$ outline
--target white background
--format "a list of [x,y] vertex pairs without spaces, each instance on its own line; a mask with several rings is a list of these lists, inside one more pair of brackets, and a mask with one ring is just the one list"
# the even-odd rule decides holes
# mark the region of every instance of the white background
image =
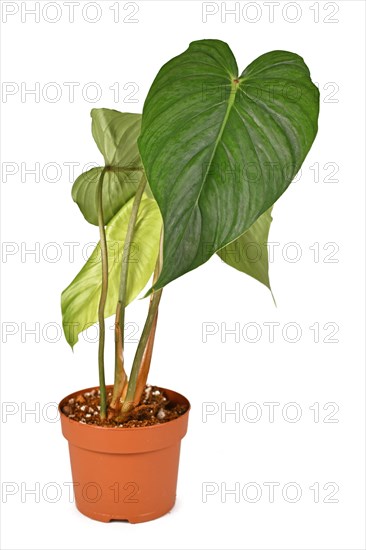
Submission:
[[[34,7],[35,2],[2,2],[2,80],[13,85],[14,94],[2,97],[3,142],[2,161],[18,171],[2,184],[2,236],[7,254],[3,254],[2,326],[3,334],[2,391],[2,459],[3,507],[2,542],[4,549],[156,549],[364,549],[364,184],[364,2],[283,2],[276,4],[272,23],[267,2],[237,2],[238,15],[226,15],[220,2],[204,8],[201,2],[142,1],[131,7],[120,1],[119,21],[113,22],[117,2],[97,2],[99,14],[93,6],[81,12],[87,2],[80,0],[73,23],[69,22],[69,10],[64,2],[53,2],[37,21],[23,9]],[[277,308],[266,288],[215,259],[167,287],[163,296],[150,382],[185,393],[192,405],[188,436],[183,440],[177,502],[173,512],[156,521],[140,525],[98,523],[80,515],[70,501],[66,483],[71,480],[66,442],[62,437],[52,404],[72,391],[97,384],[97,345],[81,339],[73,354],[54,324],[60,324],[60,294],[84,263],[81,252],[86,243],[98,241],[97,228],[85,223],[70,195],[72,181],[65,163],[76,162],[75,178],[87,162],[102,162],[91,136],[89,110],[95,106],[140,113],[149,87],[161,64],[185,50],[191,40],[214,37],[229,42],[241,70],[261,53],[280,48],[302,54],[322,92],[318,137],[303,166],[302,173],[274,208],[270,242],[275,243],[270,272]],[[263,490],[258,502],[250,502],[253,492],[236,502],[232,494],[224,501],[224,488],[232,489],[236,482],[240,489],[253,482]],[[142,300],[129,308],[127,322],[141,324],[147,305]],[[298,502],[288,502],[294,494],[281,492],[287,483],[294,483],[302,490]],[[206,481],[219,490],[203,503],[202,491]],[[108,380],[112,380],[112,331],[109,331]],[[93,104],[93,88],[84,85],[97,82],[103,96]],[[40,83],[40,98],[20,93]],[[79,82],[72,102],[65,82]],[[39,162],[41,178],[23,172]],[[270,503],[267,481],[279,483]],[[203,420],[205,402],[218,412]],[[268,322],[278,323],[272,343],[269,338]],[[240,417],[219,414],[238,405]],[[203,340],[204,322],[217,332]],[[274,421],[270,423],[268,402],[276,402]],[[69,242],[76,243],[74,262],[69,259]],[[40,502],[25,491],[34,488],[40,493]],[[119,82],[119,100],[109,88]],[[319,483],[319,503],[310,486]],[[336,486],[335,502],[324,502]],[[298,422],[290,422],[297,410],[287,403],[297,403]],[[136,103],[128,103],[128,94],[135,90]],[[225,336],[225,329],[235,328],[241,332]],[[314,415],[314,403],[319,403],[319,422]],[[217,12],[203,20],[203,9]],[[49,167],[47,163],[59,163],[60,173]],[[59,100],[52,102],[56,90],[63,92]],[[39,413],[26,415],[26,410],[37,407]],[[38,246],[39,254],[24,254]],[[5,21],[5,13],[19,9]],[[26,331],[36,327],[39,337]],[[315,176],[316,162],[319,167],[319,182]],[[130,358],[134,343],[127,344]],[[328,180],[334,166],[339,170]],[[248,421],[261,412],[257,422]]]

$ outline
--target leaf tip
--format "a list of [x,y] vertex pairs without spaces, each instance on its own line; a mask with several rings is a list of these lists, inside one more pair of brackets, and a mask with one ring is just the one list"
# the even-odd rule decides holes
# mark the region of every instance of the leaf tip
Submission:
[[154,292],[155,288],[153,287],[152,287],[140,298],[138,299],[142,300],[148,297]]
[[277,309],[277,305],[275,297],[272,290],[270,286],[267,287],[269,288],[274,304],[274,305]]

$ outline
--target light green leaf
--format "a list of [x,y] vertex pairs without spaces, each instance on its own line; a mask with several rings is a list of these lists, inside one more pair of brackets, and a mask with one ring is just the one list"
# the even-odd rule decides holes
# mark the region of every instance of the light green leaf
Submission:
[[102,108],[100,109],[92,109],[91,113],[92,121],[92,131],[93,137],[100,151],[104,158],[105,166],[111,166],[115,167],[120,166],[141,169],[142,165],[137,144],[137,139],[140,133],[141,123],[141,114],[127,113],[122,113],[118,111],[109,109]]
[[257,58],[239,77],[236,61],[228,45],[218,40],[201,40],[191,44],[187,50],[164,65],[152,85],[144,105],[139,148],[150,186],[162,213],[164,224],[163,269],[154,289],[161,288],[176,278],[206,262],[214,253],[243,234],[284,192],[299,169],[316,135],[319,104],[319,93],[302,58],[292,52],[274,51]]
[[265,285],[271,290],[269,278],[268,250],[267,245],[269,231],[272,220],[271,212],[272,207],[261,215],[251,227],[240,237],[217,252],[219,256],[224,262],[238,270],[254,278]]
[[[69,286],[63,291],[61,299],[64,332],[68,343],[73,347],[78,340],[78,334],[93,324],[98,321],[98,307],[101,289],[101,266],[100,245],[98,244],[85,265]],[[160,234],[162,225],[161,216],[156,202],[152,199],[145,197],[141,201],[129,259],[130,264],[127,282],[127,304],[131,302],[141,291],[146,285],[154,269],[158,254]],[[122,257],[125,237],[133,203],[133,199],[126,203],[108,224],[106,229],[109,269],[109,282],[107,299],[105,311],[105,318],[115,313],[118,297]]]
[[[103,186],[103,218],[106,225],[125,203],[134,196],[143,172],[132,171],[118,172],[107,171],[104,175]],[[76,179],[72,189],[72,195],[73,199],[78,205],[86,220],[93,225],[98,225],[98,216],[97,211],[98,201],[98,187],[99,179],[103,169],[101,166],[90,170],[82,174]]]
[[[143,168],[137,145],[137,139],[140,133],[141,121],[141,114],[122,113],[108,109],[93,109],[91,113],[92,121],[92,133],[98,147],[104,158],[108,170],[105,174],[103,182],[103,214],[106,225],[119,210],[135,193],[143,173]],[[76,179],[72,189],[73,200],[77,203],[86,220],[94,225],[98,225],[97,206],[98,186],[99,178],[103,168],[98,166],[82,174]],[[148,188],[147,193],[151,193]]]

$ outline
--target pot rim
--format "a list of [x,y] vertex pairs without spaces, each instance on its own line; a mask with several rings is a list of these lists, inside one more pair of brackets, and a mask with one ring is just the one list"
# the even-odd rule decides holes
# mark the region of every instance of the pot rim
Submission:
[[[91,391],[96,389],[98,390],[101,386],[92,386],[94,387],[87,388],[80,390],[75,391],[66,396],[59,402],[58,407],[59,414],[70,422],[74,423],[76,425],[80,426],[84,426],[89,429],[95,429],[104,431],[109,430],[118,432],[120,430],[114,427],[108,426],[100,426],[93,424],[82,423],[73,419],[68,417],[62,410],[62,407],[65,401],[71,398],[76,394],[80,394]],[[133,431],[138,430],[139,432],[144,430],[161,429],[162,426],[173,423],[185,417],[190,411],[191,405],[188,399],[183,395],[173,390],[159,386],[157,386],[159,390],[171,392],[178,395],[183,398],[186,402],[188,406],[187,410],[181,415],[167,422],[160,423],[148,426],[136,427],[138,426],[126,428],[123,430]],[[107,385],[105,389],[112,389],[114,385]]]

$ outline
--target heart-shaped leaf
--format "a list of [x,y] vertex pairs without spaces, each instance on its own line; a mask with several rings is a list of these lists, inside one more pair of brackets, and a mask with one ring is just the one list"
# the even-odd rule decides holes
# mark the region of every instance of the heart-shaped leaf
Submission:
[[[91,113],[92,121],[92,134],[108,168],[105,174],[103,182],[103,217],[106,225],[120,209],[135,193],[143,173],[143,169],[137,143],[141,125],[141,114],[123,113],[108,109],[93,109]],[[97,205],[98,189],[98,183],[103,167],[98,167],[81,174],[76,180],[72,189],[72,197],[78,205],[86,220],[94,225],[98,225]],[[147,194],[151,193],[147,188]]]
[[248,66],[239,77],[236,61],[227,43],[215,40],[204,40],[191,43],[188,50],[164,65],[153,82],[144,105],[139,148],[150,186],[162,213],[164,224],[163,269],[154,289],[160,288],[176,278],[204,263],[217,251],[243,234],[283,193],[299,169],[316,135],[319,104],[318,90],[311,80],[309,71],[302,58],[292,52],[274,51],[261,56]]
[[271,212],[272,207],[261,215],[251,227],[242,235],[237,239],[220,250],[217,253],[222,260],[229,265],[261,282],[271,290],[269,276],[268,249],[267,244],[270,227],[272,220]]
[[[101,264],[100,245],[98,244],[84,266],[69,286],[63,291],[61,299],[64,332],[68,343],[73,347],[78,340],[78,334],[93,324],[98,321],[98,307],[101,289]],[[130,255],[128,260],[130,264],[127,281],[126,302],[130,303],[141,291],[146,285],[154,269],[158,254],[160,235],[162,224],[161,216],[156,201],[145,196],[141,202],[136,223]],[[113,218],[107,226],[106,231],[108,254],[109,282],[107,300],[105,310],[105,318],[115,313],[118,297],[122,257],[128,224],[134,199],[131,199]]]

